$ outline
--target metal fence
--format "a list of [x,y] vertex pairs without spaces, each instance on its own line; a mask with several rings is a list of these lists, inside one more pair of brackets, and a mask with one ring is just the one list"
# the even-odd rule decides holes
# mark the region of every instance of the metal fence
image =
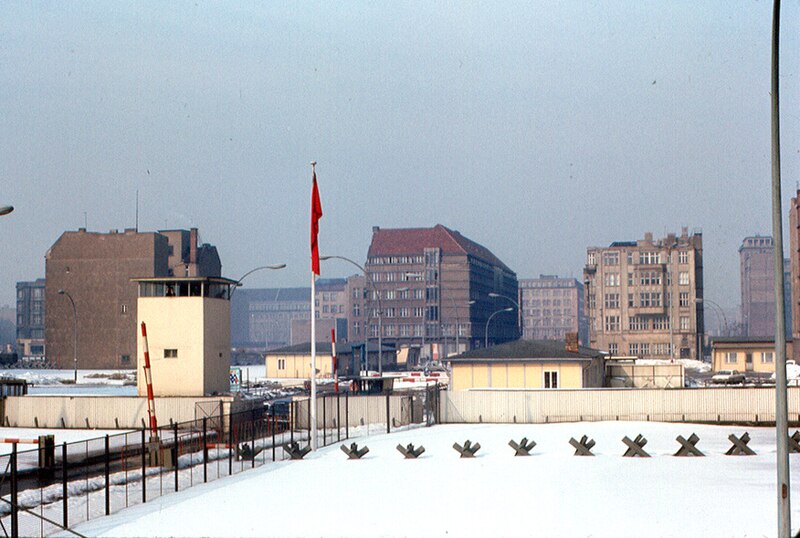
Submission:
[[[161,427],[154,437],[149,430],[137,430],[94,439],[58,445],[46,443],[42,437],[37,448],[21,451],[15,442],[11,454],[0,456],[0,531],[7,536],[46,536],[56,533],[80,535],[70,529],[80,523],[114,513],[131,506],[148,502],[164,495],[289,458],[283,447],[290,442],[308,443],[308,399],[293,400],[286,415],[272,414],[268,406],[260,406],[249,411],[224,414],[221,409],[207,409],[203,418]],[[434,424],[439,398],[438,389],[433,388],[400,396],[351,396],[346,393],[320,396],[319,446],[325,446],[351,438],[389,432],[394,428]],[[393,405],[405,410],[404,420],[392,419]],[[384,414],[378,412],[378,402],[384,402]],[[369,413],[356,415],[358,409],[368,409]]]

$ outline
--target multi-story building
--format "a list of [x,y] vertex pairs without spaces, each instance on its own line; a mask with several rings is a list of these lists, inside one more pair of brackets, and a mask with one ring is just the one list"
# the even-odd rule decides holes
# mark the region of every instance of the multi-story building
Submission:
[[583,284],[574,278],[563,278],[553,275],[541,275],[537,278],[519,280],[519,303],[521,311],[522,338],[528,340],[557,340],[564,341],[567,333],[577,333],[580,341],[584,345],[588,345],[588,325],[585,314]]
[[[797,189],[795,197],[791,198],[791,203],[789,213],[789,231],[788,229],[790,248],[789,260],[790,268],[790,275],[788,287],[791,296],[791,300],[786,306],[787,310],[791,310],[791,319],[789,325],[791,328],[789,333],[794,341],[800,341],[800,189]],[[793,348],[795,360],[800,360],[800,344]]]
[[[440,359],[451,354],[481,346],[487,341],[491,345],[516,339],[519,333],[516,303],[518,288],[516,274],[486,248],[441,224],[431,228],[385,229],[374,227],[365,267],[372,287],[368,296],[367,307],[370,320],[380,311],[384,343],[393,343],[397,347],[418,347],[421,360]],[[372,339],[378,335],[378,324],[370,321],[369,335]]]
[[653,240],[652,233],[646,233],[644,239],[630,242],[614,242],[608,247],[588,247],[584,277],[590,347],[607,351],[612,354],[659,358],[679,358],[701,359],[704,328],[702,296],[703,282],[702,235],[698,233],[689,234],[685,227],[681,235],[669,234],[665,239]]
[[[186,232],[191,243],[187,249],[181,244],[171,244],[171,237],[185,237],[184,231],[152,232],[139,232],[135,229],[127,229],[123,232],[93,233],[82,228],[75,232],[64,232],[46,254],[45,313],[45,333],[48,361],[58,367],[71,368],[76,353],[78,368],[135,368],[137,352],[137,284],[131,278],[168,277],[180,266],[180,275],[220,276],[221,264],[215,247],[208,245],[197,246],[197,229]],[[73,338],[77,338],[77,350]]]
[[[311,320],[310,311],[310,286],[297,288],[239,289],[233,295],[231,306],[232,318],[232,342],[235,347],[254,350],[275,349],[310,341],[310,326],[303,323]],[[317,341],[330,341],[330,327],[345,329],[346,323],[335,320],[347,318],[348,301],[347,280],[340,278],[331,279],[318,279],[316,284],[315,315],[317,319],[334,321],[330,324],[317,326]],[[336,341],[344,341],[347,337],[347,332],[339,329]]]
[[16,337],[17,353],[21,359],[34,360],[44,360],[45,356],[45,279],[39,279],[29,282],[17,282],[16,287],[17,293],[16,316]]
[[739,249],[740,261],[741,307],[741,320],[744,336],[750,337],[759,336],[770,336],[774,338],[775,331],[774,248],[773,238],[769,236],[757,236],[746,237]]
[[364,336],[368,333],[366,312],[367,310],[366,304],[368,291],[365,275],[353,275],[348,277],[346,287],[347,303],[345,307],[347,315],[348,333],[349,340],[353,342],[364,341]]

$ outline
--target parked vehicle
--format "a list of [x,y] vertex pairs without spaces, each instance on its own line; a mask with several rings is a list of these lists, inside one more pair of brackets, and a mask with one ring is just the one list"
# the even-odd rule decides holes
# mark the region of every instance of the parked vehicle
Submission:
[[745,375],[736,370],[721,370],[711,377],[711,382],[715,384],[743,384],[745,381]]

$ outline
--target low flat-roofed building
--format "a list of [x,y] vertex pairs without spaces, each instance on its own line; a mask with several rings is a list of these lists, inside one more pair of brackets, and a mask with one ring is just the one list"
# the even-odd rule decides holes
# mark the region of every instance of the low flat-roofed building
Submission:
[[[716,372],[723,370],[737,370],[746,374],[750,372],[757,373],[771,374],[775,372],[775,351],[774,338],[768,337],[718,337],[712,339],[711,344],[712,370]],[[793,343],[790,339],[786,342],[786,357],[790,359],[793,355]]]
[[[311,345],[309,341],[301,344],[268,351],[265,357],[266,377],[270,379],[310,379],[311,371]],[[370,340],[368,351],[368,364],[365,364],[365,343],[336,344],[337,367],[339,375],[355,375],[366,367],[370,370],[376,370],[378,361],[377,344]],[[316,366],[318,378],[332,378],[334,370],[331,342],[316,342]],[[396,367],[397,355],[393,346],[389,345],[383,345],[383,367],[390,370]]]
[[568,350],[564,341],[553,341],[541,340],[536,341],[518,340],[513,342],[467,352],[448,359],[452,371],[450,386],[452,390],[483,389],[487,388],[508,389],[541,389],[602,387],[604,379],[604,361],[602,352],[590,348],[580,347],[575,350]]

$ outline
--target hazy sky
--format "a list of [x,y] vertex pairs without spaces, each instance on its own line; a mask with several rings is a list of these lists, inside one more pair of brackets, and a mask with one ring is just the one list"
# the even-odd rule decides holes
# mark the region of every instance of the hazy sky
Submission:
[[[738,252],[745,235],[770,234],[770,41],[772,1],[644,1],[597,2],[213,2],[3,2],[0,27],[0,205],[13,204],[17,211],[0,219],[0,304],[13,304],[15,282],[45,276],[44,255],[62,232],[88,225],[90,232],[135,226],[135,192],[139,190],[139,230],[199,227],[201,240],[218,246],[225,276],[236,278],[259,264],[285,262],[288,269],[256,273],[246,280],[247,287],[309,286],[310,161],[316,160],[323,208],[320,237],[321,251],[364,261],[373,226],[412,227],[443,224],[490,248],[522,278],[551,274],[580,277],[587,247],[680,231],[682,226],[704,232],[706,297],[730,309],[739,304]],[[781,81],[784,220],[800,177],[800,1],[783,1]],[[325,262],[323,277],[347,276],[355,271],[342,262]]]

